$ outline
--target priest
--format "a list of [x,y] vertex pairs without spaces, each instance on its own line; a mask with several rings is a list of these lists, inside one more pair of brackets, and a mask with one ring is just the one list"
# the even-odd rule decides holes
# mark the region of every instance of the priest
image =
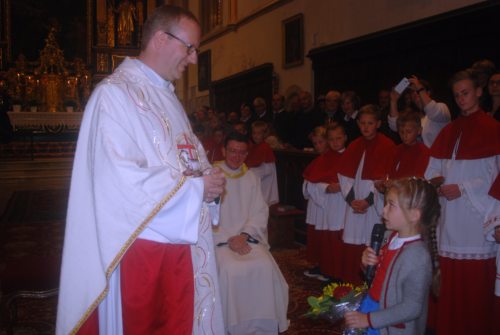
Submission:
[[226,188],[222,198],[219,225],[215,230],[216,255],[221,293],[223,312],[227,332],[233,335],[242,334],[275,334],[287,330],[288,286],[269,250],[267,235],[268,207],[262,196],[260,179],[246,167],[244,162],[248,152],[248,144],[245,136],[238,133],[231,133],[226,138],[224,152],[225,160],[217,165],[226,176]]
[[211,229],[212,215],[216,215],[218,207],[213,200],[223,192],[224,176],[219,170],[211,168],[201,145],[193,133],[184,110],[174,92],[173,81],[179,79],[187,65],[197,63],[197,48],[200,42],[200,27],[193,14],[179,7],[165,5],[155,9],[143,26],[142,49],[138,59],[127,58],[112,75],[100,83],[87,104],[80,131],[73,169],[64,242],[56,334],[222,334],[223,326]]

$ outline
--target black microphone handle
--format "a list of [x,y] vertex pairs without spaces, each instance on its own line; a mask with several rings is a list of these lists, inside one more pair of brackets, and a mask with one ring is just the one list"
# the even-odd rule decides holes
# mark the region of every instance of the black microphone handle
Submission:
[[[371,236],[370,247],[374,250],[376,255],[378,256],[382,245],[385,231],[385,224],[375,224],[372,230]],[[366,269],[365,274],[368,287],[370,287],[374,277],[376,269],[376,266],[372,265],[368,265]]]
[[[370,287],[375,275],[376,265],[370,265],[366,267],[366,270],[365,274],[368,286],[369,287]],[[381,247],[381,243],[377,241],[373,241],[371,248],[374,249],[375,252],[378,257],[379,253]]]

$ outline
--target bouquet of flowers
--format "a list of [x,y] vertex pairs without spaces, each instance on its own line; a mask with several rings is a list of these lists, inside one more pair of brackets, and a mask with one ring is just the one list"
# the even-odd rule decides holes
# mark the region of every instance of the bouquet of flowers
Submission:
[[[367,285],[355,286],[349,283],[338,283],[334,282],[324,287],[322,295],[318,297],[310,296],[307,300],[310,307],[309,311],[305,315],[306,317],[319,318],[324,318],[329,320],[334,323],[342,319],[343,319],[345,312],[357,310],[361,304],[367,290]],[[362,334],[364,330],[358,329],[345,329],[343,333],[345,335],[349,335]]]

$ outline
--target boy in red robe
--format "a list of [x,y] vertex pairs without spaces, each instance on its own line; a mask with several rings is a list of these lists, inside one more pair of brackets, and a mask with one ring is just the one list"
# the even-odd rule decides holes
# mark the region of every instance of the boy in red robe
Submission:
[[225,160],[222,152],[224,145],[224,140],[225,136],[224,132],[224,128],[220,127],[216,127],[211,136],[205,139],[202,143],[207,155],[208,160],[211,164],[215,162]]
[[[342,155],[345,150],[345,145],[347,141],[347,137],[345,129],[339,125],[335,124],[328,127],[326,131],[326,138],[328,145],[328,149],[322,154],[309,164],[304,172],[304,194],[308,199],[308,204],[314,202],[318,207],[318,214],[324,215],[316,221],[314,226],[314,234],[317,241],[310,241],[317,244],[317,259],[319,266],[319,271],[320,275],[315,278],[320,279],[339,279],[342,275],[342,231],[344,226],[345,216],[347,205],[342,196],[337,173]],[[312,209],[308,205],[308,210]]]
[[323,192],[317,189],[323,184],[324,189],[332,178],[332,173],[326,159],[326,153],[329,151],[325,127],[319,126],[314,129],[310,135],[315,152],[320,155],[312,161],[305,169],[303,173],[304,180],[303,187],[303,194],[307,202],[306,220],[307,230],[306,259],[314,266],[304,271],[304,275],[311,278],[315,278],[321,281],[329,281],[327,275],[322,273],[319,264],[322,237],[319,230],[315,229],[317,225],[322,226],[325,219],[325,206],[323,203],[324,200],[321,196],[321,202],[315,195]]
[[487,193],[498,173],[498,157],[500,153],[500,125],[479,108],[482,90],[474,73],[470,71],[459,71],[450,81],[455,99],[460,111],[460,116],[441,130],[430,150],[431,157],[425,175],[427,179],[444,178],[444,182],[438,189],[442,209],[441,220],[437,228],[438,232],[439,262],[441,273],[441,285],[439,294],[436,332],[441,335],[489,334],[492,320],[493,298],[491,292],[494,286],[495,272],[495,243],[484,238],[482,227],[488,209],[494,201]]
[[414,176],[417,177],[423,177],[429,161],[429,149],[421,142],[417,140],[422,130],[420,115],[412,111],[408,111],[401,115],[397,120],[398,130],[402,143],[396,147],[394,158],[389,174],[389,179],[397,179]]
[[380,221],[380,217],[383,206],[383,195],[375,189],[375,182],[386,179],[390,168],[390,164],[393,160],[395,145],[390,139],[377,131],[381,124],[380,113],[377,107],[373,105],[365,105],[360,109],[357,122],[362,136],[353,141],[348,147],[343,155],[339,169],[339,179],[342,193],[348,205],[343,235],[344,247],[344,269],[343,279],[360,285],[363,281],[360,271],[361,254],[370,241],[371,232],[374,224]]
[[251,140],[249,143],[248,154],[245,163],[249,169],[250,169],[260,178],[262,191],[266,203],[270,206],[279,202],[279,196],[278,192],[276,168],[275,161],[276,161],[273,150],[265,140],[269,133],[269,124],[263,121],[256,121],[252,123],[251,130]]

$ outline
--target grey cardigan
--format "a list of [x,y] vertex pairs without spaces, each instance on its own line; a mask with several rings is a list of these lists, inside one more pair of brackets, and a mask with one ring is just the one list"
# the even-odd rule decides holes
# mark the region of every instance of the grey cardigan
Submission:
[[400,248],[388,267],[388,271],[384,280],[380,300],[380,310],[368,313],[368,318],[372,328],[379,329],[381,334],[396,335],[402,334],[407,335],[417,335],[424,334],[426,326],[428,297],[432,278],[432,266],[431,257],[426,244],[422,239],[407,242]]

